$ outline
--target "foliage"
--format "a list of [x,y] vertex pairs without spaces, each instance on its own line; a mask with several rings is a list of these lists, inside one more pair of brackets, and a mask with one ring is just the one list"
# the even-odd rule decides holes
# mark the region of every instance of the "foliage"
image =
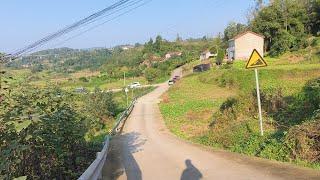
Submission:
[[318,117],[314,120],[309,122],[303,123],[303,124],[299,126],[295,126],[289,130],[288,134],[287,134],[286,138],[287,146],[288,144],[290,150],[290,154],[292,158],[314,163],[319,163],[320,161],[319,155],[320,151],[319,152],[320,144],[320,125]]
[[[275,59],[268,60],[270,66],[260,71],[261,91],[261,95],[265,135],[261,136],[258,122],[256,92],[255,87],[254,74],[250,71],[244,69],[246,62],[236,62],[227,69],[222,68],[214,69],[206,73],[187,76],[180,82],[170,89],[168,95],[164,96],[160,108],[169,129],[178,136],[195,142],[214,147],[220,147],[228,149],[232,151],[254,156],[281,161],[298,163],[304,166],[308,166],[316,168],[319,163],[318,121],[319,117],[319,68],[319,64],[308,64],[303,61],[298,64],[290,64],[288,60],[283,60],[281,65],[275,63],[279,61]],[[205,100],[211,100],[219,103],[214,104],[198,105],[197,103]],[[236,96],[232,94],[225,94],[229,91],[236,91]],[[195,106],[190,109],[189,104],[194,104]],[[213,113],[208,116],[208,112]]]
[[247,27],[246,26],[246,25],[240,23],[232,22],[228,24],[224,31],[224,41],[227,42],[233,38],[237,35],[245,31]]
[[305,98],[306,96],[306,101],[311,103],[314,109],[320,108],[320,78],[316,78],[318,79],[313,79],[315,80],[308,81],[303,90],[304,92]]
[[86,104],[86,107],[87,111],[95,117],[99,119],[101,124],[107,124],[108,120],[112,119],[116,116],[117,112],[117,106],[113,98],[113,96],[112,92],[106,92],[108,93],[101,92],[101,90],[100,89],[96,89],[93,93],[89,95],[88,100]]
[[271,55],[274,56],[280,55],[290,50],[296,50],[302,47],[306,47],[306,38],[308,31],[308,29],[312,29],[314,22],[314,20],[308,19],[307,12],[312,11],[309,13],[313,14],[314,9],[309,9],[307,3],[314,3],[311,1],[307,1],[304,3],[301,1],[296,0],[290,1],[279,0],[275,0],[268,6],[260,9],[252,20],[249,25],[252,30],[259,33],[263,34],[266,38],[265,40],[266,44],[266,49],[269,50]]
[[159,71],[157,69],[153,68],[148,68],[147,70],[146,68],[145,74],[144,72],[146,78],[148,82],[152,82],[155,81],[156,78],[160,76]]
[[218,53],[216,59],[216,63],[217,65],[221,65],[225,56],[225,51],[222,49],[218,49]]
[[82,101],[84,97],[73,95],[56,88],[36,89],[26,85],[17,88],[13,88],[10,92],[6,92],[3,100],[0,105],[0,141],[2,142],[0,148],[0,173],[4,179],[11,179],[15,177],[24,176],[33,179],[75,179],[86,169],[95,157],[95,152],[99,150],[99,145],[88,141],[85,138],[92,129],[97,129],[102,127],[97,126],[97,120],[83,110]]

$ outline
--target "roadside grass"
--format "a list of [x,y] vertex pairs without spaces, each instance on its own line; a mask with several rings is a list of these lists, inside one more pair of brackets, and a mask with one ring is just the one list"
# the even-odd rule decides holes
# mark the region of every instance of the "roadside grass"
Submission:
[[[195,75],[190,75],[184,79],[174,85],[169,91],[169,92],[163,95],[163,101],[160,105],[160,108],[165,120],[166,124],[173,133],[182,138],[190,140],[195,138],[200,137],[207,133],[209,130],[208,124],[210,123],[212,114],[217,111],[224,99],[228,97],[233,95],[233,92],[230,90],[223,91],[222,89],[213,84],[209,84],[199,81],[199,76]],[[214,89],[216,91],[211,91]]]
[[[133,100],[133,98],[137,98],[142,96],[154,90],[156,88],[154,87],[145,87],[132,90],[134,89],[129,89],[128,95],[128,99],[129,105]],[[118,105],[118,110],[119,114],[124,111],[127,107],[127,98],[126,94],[123,89],[123,91],[117,92],[114,93],[114,97],[115,101]]]
[[[259,76],[263,103],[264,117],[264,125],[265,135],[260,137],[260,132],[257,114],[257,109],[255,93],[255,78],[253,70],[245,70],[246,61],[237,61],[232,65],[225,65],[219,68],[215,67],[211,70],[203,73],[188,75],[175,85],[162,97],[163,101],[160,105],[160,109],[166,124],[170,131],[179,137],[195,143],[213,147],[223,148],[231,151],[253,156],[293,163],[303,166],[320,169],[320,163],[317,161],[309,161],[303,158],[303,153],[309,152],[300,152],[301,158],[292,156],[295,147],[288,138],[288,134],[298,133],[301,131],[291,132],[292,128],[299,127],[302,122],[307,121],[308,112],[304,112],[295,117],[291,109],[299,108],[292,101],[299,102],[307,82],[313,79],[320,77],[320,63],[313,63],[316,60],[308,61],[292,61],[284,59],[291,55],[287,54],[278,58],[271,58],[267,57],[268,67],[259,69]],[[301,140],[293,140],[300,143],[309,142],[305,136],[297,134]],[[187,73],[194,64],[185,67]],[[282,105],[288,108],[281,109]],[[304,103],[301,103],[302,109]],[[306,138],[304,141],[300,138]]]

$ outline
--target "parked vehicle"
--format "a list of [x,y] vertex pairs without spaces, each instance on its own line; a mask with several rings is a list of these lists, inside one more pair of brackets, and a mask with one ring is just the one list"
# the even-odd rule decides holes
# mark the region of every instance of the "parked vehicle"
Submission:
[[132,83],[128,86],[132,89],[141,87],[141,84],[138,82],[134,82]]
[[174,81],[173,80],[169,80],[168,83],[168,85],[171,85],[169,86],[174,85]]

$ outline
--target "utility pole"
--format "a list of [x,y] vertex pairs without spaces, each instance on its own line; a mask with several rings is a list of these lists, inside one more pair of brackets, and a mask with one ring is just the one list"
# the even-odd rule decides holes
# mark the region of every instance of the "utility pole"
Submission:
[[127,109],[129,105],[128,96],[129,89],[127,87],[125,89],[126,97]]
[[132,101],[134,98],[134,88],[132,88],[131,94],[132,92],[131,97],[132,95]]
[[124,71],[124,87],[126,87],[126,73]]

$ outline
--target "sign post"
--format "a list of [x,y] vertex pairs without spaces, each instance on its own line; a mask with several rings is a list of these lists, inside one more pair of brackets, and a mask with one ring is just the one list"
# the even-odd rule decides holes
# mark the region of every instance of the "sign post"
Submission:
[[259,116],[259,120],[261,136],[265,135],[264,134],[263,127],[262,110],[261,106],[260,89],[259,82],[258,69],[256,68],[262,67],[266,67],[267,65],[266,61],[263,58],[256,49],[254,49],[250,58],[247,63],[246,68],[249,69],[254,68],[255,73],[256,85],[257,94],[258,104]]

